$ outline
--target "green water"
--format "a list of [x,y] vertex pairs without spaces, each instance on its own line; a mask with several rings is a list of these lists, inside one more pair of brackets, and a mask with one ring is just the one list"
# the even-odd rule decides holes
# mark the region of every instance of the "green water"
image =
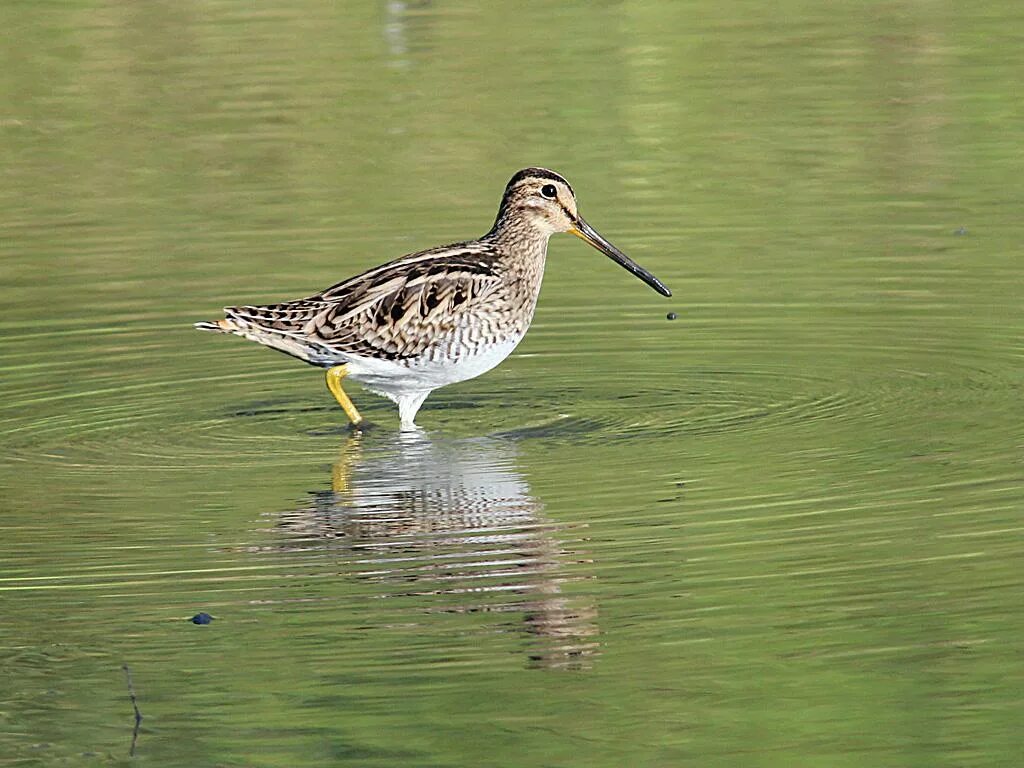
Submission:
[[[524,3],[481,12],[477,3],[73,2],[4,3],[0,108],[0,765],[310,766],[1016,766],[1024,763],[1024,474],[1020,403],[1024,378],[1024,122],[1020,97],[1024,12],[1018,2],[948,2]],[[379,428],[353,438],[317,371],[243,341],[190,330],[225,305],[302,296],[402,253],[484,233],[509,175],[526,164],[554,167],[573,181],[586,219],[675,290],[667,301],[572,237],[553,238],[538,316],[523,345],[493,373],[434,393],[418,417],[424,436],[399,437],[394,406],[352,386],[353,399]],[[133,757],[126,663],[144,716]],[[216,617],[208,627],[187,621],[200,610]]]

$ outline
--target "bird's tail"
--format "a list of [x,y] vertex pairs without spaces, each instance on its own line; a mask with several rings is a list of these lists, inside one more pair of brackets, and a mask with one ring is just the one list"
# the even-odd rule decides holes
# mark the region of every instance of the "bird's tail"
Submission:
[[198,330],[225,333],[231,333],[236,329],[225,319],[215,321],[203,321],[194,323],[194,328]]
[[338,364],[341,360],[337,352],[318,341],[304,337],[296,332],[270,328],[248,321],[246,317],[238,315],[236,307],[225,308],[226,318],[214,321],[205,321],[194,323],[194,328],[204,331],[237,335],[292,356],[310,364],[325,367]]

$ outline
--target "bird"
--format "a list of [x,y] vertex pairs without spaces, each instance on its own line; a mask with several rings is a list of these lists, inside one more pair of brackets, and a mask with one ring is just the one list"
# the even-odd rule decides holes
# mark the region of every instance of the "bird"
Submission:
[[494,224],[483,237],[408,254],[304,298],[272,304],[225,307],[223,319],[194,323],[196,329],[240,336],[326,370],[326,384],[354,428],[361,428],[365,421],[341,385],[346,377],[397,403],[401,430],[418,430],[414,419],[428,394],[439,387],[477,377],[501,363],[518,345],[531,325],[541,286],[549,238],[556,233],[573,233],[667,298],[673,294],[661,281],[614,246],[580,216],[574,189],[562,175],[544,168],[532,167],[517,171],[506,185]]

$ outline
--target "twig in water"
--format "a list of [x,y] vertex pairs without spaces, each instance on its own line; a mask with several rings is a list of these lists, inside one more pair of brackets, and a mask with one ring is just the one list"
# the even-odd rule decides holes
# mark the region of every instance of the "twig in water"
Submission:
[[122,665],[125,672],[130,700],[134,711],[135,720],[129,753],[129,757],[134,757],[135,755],[137,741],[143,716],[138,706],[137,699],[133,684],[131,673],[129,666],[126,663]]

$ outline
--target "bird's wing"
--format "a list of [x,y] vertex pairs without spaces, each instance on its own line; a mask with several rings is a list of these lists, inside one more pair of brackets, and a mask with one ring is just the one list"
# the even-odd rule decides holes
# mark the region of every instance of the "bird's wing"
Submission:
[[493,252],[477,243],[462,243],[407,256],[340,283],[305,299],[268,305],[231,307],[224,310],[228,319],[344,353],[391,360],[417,357],[433,346],[444,342],[500,283]]

